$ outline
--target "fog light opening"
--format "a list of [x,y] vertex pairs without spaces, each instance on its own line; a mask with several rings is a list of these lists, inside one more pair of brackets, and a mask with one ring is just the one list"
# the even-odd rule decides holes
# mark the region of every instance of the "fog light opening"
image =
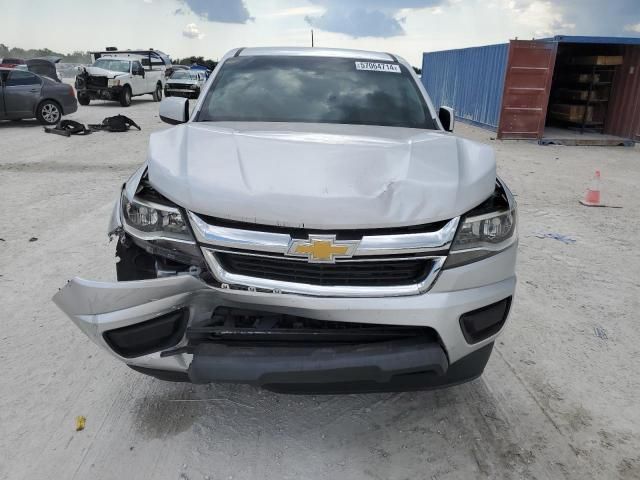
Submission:
[[508,297],[500,301],[484,307],[463,314],[460,318],[460,324],[464,337],[469,344],[477,343],[497,333],[502,327],[506,321],[510,308],[512,297]]
[[112,350],[119,355],[126,358],[136,357],[162,350],[174,346],[183,338],[188,321],[188,309],[184,308],[160,316],[144,322],[104,332],[103,338]]

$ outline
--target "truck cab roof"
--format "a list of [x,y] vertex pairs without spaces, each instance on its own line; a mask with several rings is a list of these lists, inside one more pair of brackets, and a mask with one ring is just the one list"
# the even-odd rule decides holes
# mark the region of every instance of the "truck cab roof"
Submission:
[[146,66],[150,64],[153,66],[171,66],[171,60],[167,54],[158,50],[109,50],[105,51],[98,51],[88,52],[93,56],[94,60],[104,57],[126,59],[132,59],[140,61]]
[[139,61],[143,58],[142,57],[138,55],[134,56],[128,55],[119,55],[117,54],[113,55],[109,54],[109,55],[106,54],[99,57],[102,59],[114,59],[126,61]]
[[246,48],[240,48],[230,52],[231,56],[306,56],[327,57],[350,58],[366,60],[385,61],[400,61],[405,64],[407,62],[400,57],[389,53],[350,49],[303,47],[250,47]]

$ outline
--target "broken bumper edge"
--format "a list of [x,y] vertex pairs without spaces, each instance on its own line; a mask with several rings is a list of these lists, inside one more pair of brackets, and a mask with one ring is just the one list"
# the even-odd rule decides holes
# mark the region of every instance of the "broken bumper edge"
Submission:
[[83,88],[77,89],[77,96],[81,96],[86,97],[93,100],[118,100],[122,91],[123,87],[119,86],[113,86],[111,87],[107,87]]
[[[460,314],[512,296],[515,285],[515,278],[478,288],[446,293],[433,293],[411,297],[368,299],[336,299],[222,290],[211,287],[195,277],[181,276],[126,282],[98,282],[74,278],[52,298],[59,308],[94,342],[135,370],[165,380],[198,383],[220,382],[253,384],[275,391],[297,393],[327,393],[412,390],[444,387],[468,381],[481,375],[491,353],[496,334],[476,344],[467,344],[460,328]],[[320,319],[404,325],[420,325],[432,327],[438,338],[416,338],[350,346],[325,346],[298,348],[280,347],[262,347],[240,348],[211,343],[202,344],[186,353],[187,340],[182,331],[165,350],[172,350],[171,354],[163,356],[161,350],[137,356],[119,353],[105,334],[131,327],[137,329],[160,318],[179,317],[184,312],[189,323],[211,317],[213,311],[219,306],[263,308],[268,311],[293,313]]]

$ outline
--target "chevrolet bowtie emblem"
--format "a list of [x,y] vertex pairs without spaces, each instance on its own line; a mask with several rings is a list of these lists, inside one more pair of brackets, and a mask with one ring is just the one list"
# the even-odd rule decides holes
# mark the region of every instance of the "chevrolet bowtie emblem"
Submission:
[[336,258],[349,258],[353,256],[359,244],[359,240],[336,240],[335,235],[310,235],[309,240],[293,239],[290,241],[287,255],[291,256],[306,257],[310,263],[335,263]]

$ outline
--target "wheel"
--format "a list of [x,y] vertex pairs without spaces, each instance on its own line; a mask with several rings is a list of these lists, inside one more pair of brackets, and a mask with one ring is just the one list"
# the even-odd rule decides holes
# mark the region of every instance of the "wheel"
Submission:
[[60,106],[55,102],[51,100],[45,100],[37,107],[36,116],[39,122],[46,125],[54,125],[61,119],[62,113]]
[[132,96],[130,87],[126,86],[125,86],[121,92],[119,101],[120,101],[121,106],[126,107],[130,107],[131,103]]
[[165,92],[165,98],[167,98],[171,96],[171,93],[169,92]]
[[152,95],[155,102],[157,102],[161,101],[162,97],[162,88],[161,84],[157,84],[156,89],[153,93]]
[[86,106],[90,104],[90,98],[87,96],[82,95],[78,96],[78,103],[81,105]]

